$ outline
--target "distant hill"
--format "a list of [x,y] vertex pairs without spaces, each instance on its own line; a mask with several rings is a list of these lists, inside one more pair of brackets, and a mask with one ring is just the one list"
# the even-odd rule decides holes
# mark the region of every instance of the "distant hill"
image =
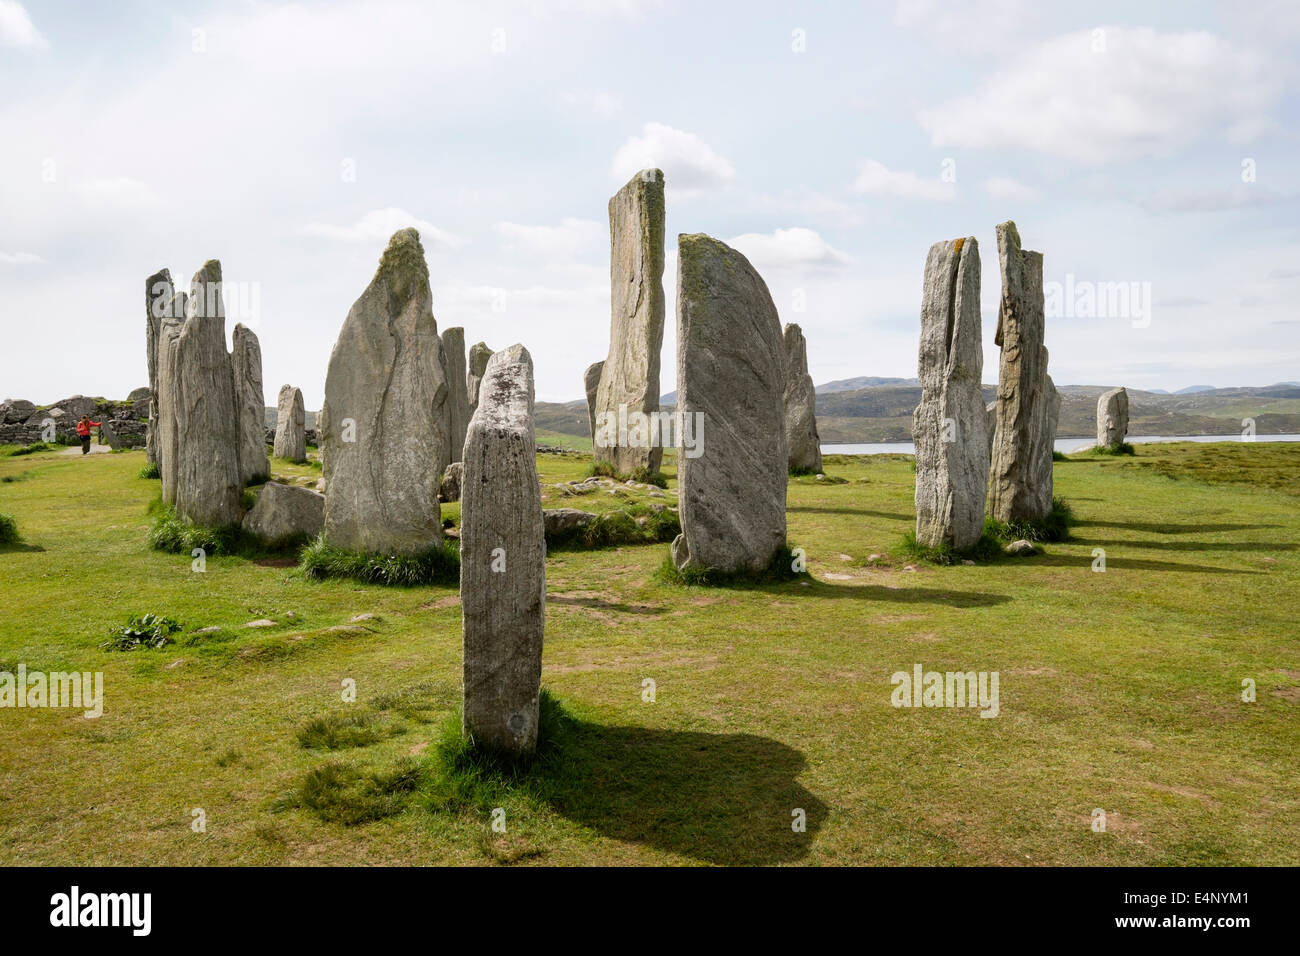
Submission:
[[1177,390],[1174,394],[1190,394],[1216,390],[1216,386],[1194,385]]

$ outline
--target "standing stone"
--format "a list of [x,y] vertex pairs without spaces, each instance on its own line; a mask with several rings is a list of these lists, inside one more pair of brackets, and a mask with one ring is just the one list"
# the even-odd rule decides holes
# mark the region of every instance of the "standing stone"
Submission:
[[1036,513],[1043,517],[1051,512],[1054,491],[1053,454],[1061,400],[1051,376],[1047,374],[1048,364],[1048,351],[1045,347],[1040,350],[1040,380],[1033,399],[1031,462],[1030,485]]
[[488,363],[493,352],[485,343],[481,342],[471,347],[469,351],[467,366],[467,392],[470,409],[471,419],[478,406],[480,385]]
[[593,450],[596,431],[596,403],[600,378],[605,364],[603,360],[589,366],[584,374],[584,385],[589,417],[589,431],[593,441]]
[[452,327],[441,333],[441,340],[444,363],[444,375],[448,388],[448,393],[444,408],[448,424],[449,444],[449,453],[446,459],[447,464],[461,461],[464,442],[470,417],[464,328]]
[[665,314],[665,296],[663,291],[665,202],[663,173],[657,169],[642,170],[610,199],[608,206],[611,240],[611,282],[612,300],[610,345],[597,390],[596,421],[606,423],[594,433],[607,439],[594,443],[594,460],[611,464],[618,474],[631,474],[637,470],[660,471],[663,446],[649,434],[638,434],[632,416],[653,415],[658,411],[660,362]]
[[295,462],[306,461],[305,426],[305,411],[304,400],[300,389],[290,385],[283,385],[278,393],[277,408],[277,419],[273,450],[275,457]]
[[923,396],[914,414],[916,539],[922,546],[967,549],[978,543],[983,531],[989,465],[986,410],[981,391],[982,359],[980,300],[980,262],[977,240],[971,237],[936,243],[930,248],[925,268],[918,367]]
[[545,609],[545,559],[544,520],[537,469],[533,415],[534,399],[532,359],[526,349],[518,344],[493,355],[483,380],[480,403],[469,426],[465,448],[461,505],[461,563],[460,592],[463,614],[463,729],[477,745],[513,756],[528,755],[536,748]]
[[175,292],[172,279],[168,269],[164,268],[147,279],[145,295],[146,311],[146,337],[148,376],[149,414],[146,438],[147,463],[159,465],[159,457],[157,448],[158,436],[158,361],[159,341],[163,323],[172,304]]
[[995,343],[1001,347],[998,392],[998,422],[990,473],[990,512],[995,519],[1005,522],[1020,518],[1035,519],[1047,516],[1033,490],[1033,408],[1035,392],[1040,386],[1040,364],[1045,328],[1042,253],[1022,249],[1015,222],[1008,221],[997,227],[1002,289]]
[[179,403],[178,354],[179,338],[188,306],[187,294],[183,291],[174,292],[169,309],[165,311],[160,328],[157,350],[157,434],[156,447],[162,486],[162,499],[165,504],[175,506],[179,463],[179,436],[177,424],[177,410]]
[[239,455],[241,476],[245,486],[267,480],[271,474],[265,439],[265,406],[260,345],[255,333],[241,324],[236,324],[232,334],[233,347],[231,357],[239,419]]
[[998,410],[998,404],[996,399],[987,404],[986,409],[987,451],[990,464],[992,460],[992,452],[996,437],[996,433]]
[[677,414],[694,425],[698,457],[681,454],[678,460],[682,533],[672,544],[672,558],[677,568],[693,567],[727,572],[763,572],[785,543],[788,466],[783,409],[785,350],[778,314],[763,279],[743,255],[708,235],[679,235],[677,369]]
[[820,473],[822,469],[820,442],[815,420],[815,387],[807,369],[807,352],[806,341],[799,325],[794,323],[785,325],[784,334],[784,424],[789,471],[809,471]]
[[240,471],[238,414],[231,357],[226,350],[220,262],[210,259],[192,279],[186,320],[178,338],[176,351],[177,395],[176,418],[178,459],[177,463],[176,512],[182,519],[203,527],[220,527],[240,521],[243,484]]
[[1119,387],[1103,393],[1099,398],[1097,408],[1097,446],[1105,448],[1113,448],[1123,443],[1128,431],[1129,399],[1125,387]]
[[436,323],[432,312],[428,270],[417,231],[407,228],[393,234],[369,287],[351,307],[330,357],[323,404],[317,423],[327,492],[323,538],[331,545],[356,552],[412,555],[438,544],[442,535],[437,489],[445,464],[441,459],[448,444],[441,413],[447,390]]

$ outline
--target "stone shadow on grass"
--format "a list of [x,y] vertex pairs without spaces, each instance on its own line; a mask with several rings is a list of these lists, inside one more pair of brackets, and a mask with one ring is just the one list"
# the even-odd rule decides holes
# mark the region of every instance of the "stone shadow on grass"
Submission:
[[[562,769],[552,770],[545,800],[559,814],[608,838],[636,843],[718,865],[766,865],[795,862],[806,856],[827,815],[827,806],[795,779],[808,765],[802,753],[777,741],[755,735],[678,731],[630,726],[609,726],[574,720],[568,729]],[[806,831],[793,832],[794,810],[805,811]]]
[[37,544],[30,544],[22,541],[0,545],[0,554],[9,553],[26,553],[45,552],[46,549],[42,546]]
[[1175,551],[1293,551],[1300,550],[1300,543],[1272,541],[1228,541],[1220,542],[1179,540],[1171,541],[1104,539],[1089,538],[1086,543],[1103,547],[1120,549],[1124,548]]
[[[1106,570],[1132,570],[1213,574],[1220,575],[1256,575],[1268,572],[1260,571],[1117,556],[1111,552],[1106,552]],[[1049,554],[1026,557],[1022,560],[1027,564],[1053,567],[1088,568],[1093,560],[1090,555],[1076,557]],[[1136,549],[1144,546],[1134,542],[1130,544]]]
[[1159,534],[1217,533],[1221,532],[1271,529],[1279,526],[1272,524],[1242,524],[1220,523],[1187,524],[1128,522],[1093,520],[1075,520],[1072,527],[1076,529],[1088,527],[1099,527]]
[[845,514],[856,515],[911,522],[915,522],[915,515],[874,510],[861,508],[847,507],[788,506],[787,513]]
[[[961,608],[994,606],[1011,602],[1012,596],[990,592],[918,587],[914,588],[900,587],[895,588],[872,584],[860,585],[844,585],[827,582],[811,577],[807,588],[789,584],[738,584],[733,589],[739,591],[756,591],[788,597],[795,602],[810,598],[842,599],[910,604],[924,604],[929,603]],[[697,587],[699,592],[731,590],[725,585]]]

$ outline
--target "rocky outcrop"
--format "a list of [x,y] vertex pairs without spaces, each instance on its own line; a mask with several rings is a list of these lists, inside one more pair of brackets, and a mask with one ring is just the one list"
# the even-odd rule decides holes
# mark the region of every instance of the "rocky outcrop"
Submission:
[[929,250],[924,275],[918,367],[923,396],[914,414],[916,539],[922,546],[967,549],[978,543],[983,531],[989,465],[986,410],[981,391],[982,357],[980,302],[980,259],[976,239],[971,237],[935,243]]
[[816,427],[815,392],[813,381],[808,372],[806,341],[798,324],[786,324],[784,331],[785,373],[784,400],[784,422],[789,468],[792,472],[809,471],[817,473],[822,471],[820,440]]
[[447,463],[461,462],[464,442],[470,416],[470,410],[464,329],[459,327],[452,327],[441,333],[441,341],[444,366],[444,377],[447,384],[448,392],[444,407],[444,415],[447,422],[449,439]]
[[300,389],[287,384],[282,386],[278,394],[276,425],[273,447],[275,457],[295,462],[306,461],[306,432],[305,425],[306,417],[304,400]]
[[317,491],[304,487],[269,481],[261,489],[255,505],[243,518],[243,528],[265,543],[273,546],[290,544],[314,539],[321,532],[324,522],[325,497]]
[[682,533],[671,545],[675,566],[755,574],[766,570],[786,541],[785,511],[788,470],[783,401],[785,352],[780,323],[765,282],[744,256],[710,236],[698,234],[679,236],[677,311],[678,412],[703,423],[694,458],[683,452],[678,460]]
[[1099,398],[1097,406],[1097,446],[1105,448],[1114,448],[1123,443],[1128,432],[1129,400],[1126,388],[1120,387],[1104,392]]
[[232,334],[232,350],[231,357],[238,417],[239,445],[238,451],[241,476],[244,485],[265,481],[270,475],[270,467],[264,435],[265,407],[260,346],[256,334],[241,324],[236,324]]
[[441,521],[437,495],[447,441],[441,410],[447,391],[423,248],[415,229],[404,229],[393,235],[370,284],[349,312],[330,357],[318,430],[327,493],[324,536],[330,545],[358,552],[413,555],[441,541]]
[[[642,170],[610,199],[608,206],[611,242],[611,327],[609,352],[601,373],[595,405],[594,460],[610,464],[618,474],[660,471],[663,446],[649,434],[640,439],[629,421],[658,412],[660,360],[665,314],[665,298],[663,289],[665,204],[663,173],[657,169]],[[602,421],[613,424],[601,429]]]
[[483,379],[479,404],[466,436],[461,511],[461,568],[460,591],[463,613],[463,727],[476,745],[511,756],[526,756],[536,748],[545,607],[545,555],[544,522],[536,460],[533,414],[533,373],[531,356],[517,344],[492,356]]
[[995,342],[1001,348],[998,391],[998,420],[991,462],[989,504],[991,515],[999,521],[1042,518],[1041,495],[1034,490],[1034,398],[1041,385],[1041,358],[1045,327],[1042,253],[1022,249],[1016,225],[1009,221],[997,227],[1002,290]]

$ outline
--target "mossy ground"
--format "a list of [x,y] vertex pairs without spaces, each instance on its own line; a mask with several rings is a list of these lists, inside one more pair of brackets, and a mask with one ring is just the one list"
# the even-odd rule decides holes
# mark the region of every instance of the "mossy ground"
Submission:
[[[1300,657],[1292,596],[1300,591],[1300,446],[1247,444],[1138,446],[1136,457],[1076,459],[1056,465],[1056,490],[1076,511],[1071,538],[1038,557],[973,566],[864,565],[867,554],[887,551],[914,523],[910,458],[827,456],[826,469],[847,483],[790,482],[789,538],[806,549],[810,576],[758,587],[697,589],[658,583],[666,543],[551,553],[547,561],[548,607],[543,682],[565,714],[561,759],[518,779],[447,772],[442,745],[460,703],[461,615],[455,586],[396,588],[296,576],[292,558],[209,557],[205,574],[191,572],[191,557],[149,550],[146,540],[157,483],[138,479],[144,452],[69,458],[45,451],[0,463],[0,509],[16,517],[23,543],[0,548],[0,669],[103,671],[106,700],[99,720],[56,709],[0,709],[0,862],[8,864],[683,864],[716,863],[901,864],[1300,864],[1300,799],[1294,783],[1300,745]],[[892,708],[890,675],[918,663],[935,670],[998,670],[1002,714],[982,720],[974,710]],[[171,646],[119,654],[99,650],[114,624],[151,611],[186,623]],[[567,500],[550,486],[582,476],[585,458],[540,456],[548,507],[625,508],[617,494]],[[349,741],[344,717],[361,723],[349,746],[303,746],[303,739]],[[1107,810],[1107,833],[1090,831],[1093,808]],[[206,833],[191,831],[192,809],[206,810]],[[1241,702],[1245,678],[1257,682],[1257,702]],[[505,833],[491,830],[494,808],[505,811]],[[794,810],[805,811],[806,832],[791,831]],[[1106,572],[1093,572],[1097,548],[1105,552]]]

